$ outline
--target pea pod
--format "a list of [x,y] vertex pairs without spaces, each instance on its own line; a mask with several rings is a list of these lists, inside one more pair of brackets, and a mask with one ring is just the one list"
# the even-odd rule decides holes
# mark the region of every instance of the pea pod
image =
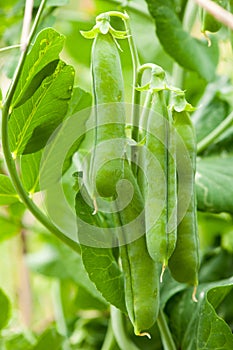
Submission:
[[[186,211],[183,213],[182,202],[182,198],[178,198],[178,217],[177,240],[176,247],[169,261],[169,268],[173,276],[177,281],[197,286],[198,282],[198,270],[199,264],[198,241],[197,222],[196,209],[195,186],[196,143],[195,132],[188,111],[190,105],[186,104],[183,108],[173,108],[173,115],[174,125],[177,132],[176,142],[177,166],[179,168],[180,184],[182,186],[187,186],[186,196],[190,196],[190,202]],[[184,146],[190,159],[190,167],[181,167],[187,154],[184,154]],[[183,93],[181,91],[179,98],[183,99],[185,102]],[[195,295],[193,297],[195,300]]]
[[[130,168],[125,166],[125,178],[133,185],[134,191],[133,197],[128,206],[118,213],[121,226],[121,232],[119,237],[120,245],[120,253],[124,276],[125,276],[125,287],[126,305],[129,317],[134,327],[134,331],[136,335],[149,335],[148,331],[153,325],[157,319],[159,308],[159,277],[158,266],[149,255],[146,244],[145,231],[145,224],[143,212],[144,206],[142,197],[136,181]],[[129,221],[131,225],[131,231],[127,230]],[[141,216],[140,220],[135,220]]]
[[[218,31],[219,31],[222,26],[222,24],[214,17],[209,13],[206,10],[202,9],[201,12],[201,21],[202,25],[201,30],[204,34],[207,31],[214,33]],[[212,1],[226,9],[228,5],[228,0],[214,0]]]
[[145,194],[146,214],[146,234],[148,251],[153,259],[162,263],[163,269],[167,266],[168,260],[175,247],[176,241],[176,174],[174,144],[174,136],[171,117],[168,112],[164,94],[165,90],[169,89],[165,80],[165,73],[161,67],[152,64],[152,69],[151,74],[152,76],[146,101],[151,101],[150,94],[152,97],[152,103],[149,107],[151,108],[147,119],[147,123],[143,121],[146,126],[146,150],[144,167],[146,170],[148,189]]
[[[113,156],[116,146],[115,140],[119,138],[125,138],[125,122],[124,95],[124,86],[120,58],[119,49],[114,36],[120,37],[120,32],[115,33],[109,23],[110,17],[104,14],[97,17],[97,24],[92,31],[82,34],[89,38],[94,38],[94,42],[92,48],[92,68],[93,90],[95,106],[95,121],[94,148],[92,154],[90,170],[90,183],[92,187],[92,195],[95,197],[99,195],[105,197],[110,197],[114,195],[116,191],[116,184],[123,175],[123,162],[120,151],[115,158]],[[125,34],[123,31],[121,37],[124,38]]]

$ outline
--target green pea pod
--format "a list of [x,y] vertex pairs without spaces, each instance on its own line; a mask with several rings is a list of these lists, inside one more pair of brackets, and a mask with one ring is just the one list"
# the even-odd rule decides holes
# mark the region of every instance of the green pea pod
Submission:
[[176,160],[176,150],[175,135],[175,131],[173,119],[168,122],[169,131],[168,136],[168,144],[167,148],[168,152],[168,156],[167,179],[167,237],[167,244],[166,257],[164,263],[164,269],[168,264],[169,259],[174,251],[176,245],[177,239],[177,204],[178,206],[177,199],[177,183]]
[[112,197],[116,192],[116,185],[123,174],[123,145],[116,153],[116,139],[125,139],[125,119],[124,96],[124,87],[119,50],[119,46],[116,41],[116,38],[123,39],[127,37],[125,32],[115,31],[110,24],[110,16],[116,16],[121,17],[123,21],[129,17],[124,14],[119,12],[114,11],[101,14],[96,19],[96,24],[93,29],[87,32],[81,32],[84,37],[94,40],[92,48],[92,68],[93,90],[95,109],[94,136],[93,134],[94,144],[88,172],[90,177],[87,180],[89,189],[93,198],[100,196],[105,197]]
[[119,237],[120,245],[120,253],[123,271],[125,278],[125,287],[126,305],[129,317],[134,327],[134,331],[136,335],[145,335],[149,336],[148,330],[153,326],[157,318],[159,309],[159,276],[158,267],[148,253],[145,235],[144,206],[142,197],[136,181],[130,167],[125,166],[125,178],[133,185],[134,191],[131,202],[122,210],[118,212],[121,228],[121,233]]
[[[151,112],[149,116],[146,134],[146,146],[147,154],[145,158],[145,169],[153,169],[153,172],[148,170],[146,175],[147,179],[148,189],[145,195],[146,225],[146,235],[148,251],[154,261],[164,264],[166,255],[167,243],[167,234],[166,230],[167,224],[167,179],[168,175],[167,170],[168,159],[167,148],[167,114],[163,91],[159,91],[154,93]],[[156,162],[153,167],[153,161]]]
[[[145,158],[145,169],[151,169],[147,174],[148,190],[145,196],[146,212],[147,247],[150,254],[153,259],[162,263],[163,266],[162,273],[167,265],[170,257],[175,247],[176,241],[176,211],[177,205],[176,172],[173,125],[172,120],[168,112],[164,94],[164,90],[168,88],[166,84],[156,88],[155,82],[153,85],[153,98],[151,112],[148,118],[146,142],[147,154]],[[164,79],[164,71],[156,69],[153,73],[161,76],[160,81]],[[157,167],[156,164],[153,172],[153,160],[157,161]]]
[[[178,217],[177,240],[176,247],[169,261],[169,268],[173,276],[177,281],[197,286],[198,282],[198,271],[199,263],[198,242],[197,221],[196,210],[195,187],[196,143],[196,141],[194,128],[188,112],[185,110],[179,111],[173,110],[173,115],[174,123],[177,133],[176,151],[177,163],[178,168],[181,169],[178,174],[182,177],[180,185],[182,186],[186,186],[187,190],[186,196],[190,196],[190,203],[185,213],[183,213],[182,202],[182,198],[178,199]],[[191,166],[188,168],[182,169],[182,165],[186,156],[183,151],[184,145],[190,158]],[[192,298],[195,300],[195,293]]]
[[[214,17],[204,9],[201,9],[201,21],[202,25],[201,30],[204,34],[207,31],[214,33],[220,30],[222,26],[222,24]],[[212,1],[226,9],[228,5],[228,0],[214,0]]]
[[[98,33],[94,41],[92,52],[92,66],[93,86],[96,111],[96,123],[95,146],[93,154],[91,172],[91,176],[95,176],[95,183],[97,191],[100,196],[107,197],[114,196],[116,189],[116,184],[123,175],[123,159],[113,159],[114,151],[116,147],[116,143],[114,143],[114,139],[121,138],[125,138],[125,112],[123,103],[124,99],[124,88],[119,51],[114,39],[110,33],[104,34]],[[105,163],[98,169],[98,165],[105,159]],[[113,139],[112,142],[102,143]],[[101,148],[101,142],[103,145]]]

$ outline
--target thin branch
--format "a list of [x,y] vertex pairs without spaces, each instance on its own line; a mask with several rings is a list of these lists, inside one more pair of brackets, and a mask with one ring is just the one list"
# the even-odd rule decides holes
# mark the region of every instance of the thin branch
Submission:
[[163,309],[160,309],[157,321],[158,327],[160,332],[164,350],[176,350],[176,347],[173,339],[164,314],[162,310]]
[[197,4],[203,8],[208,12],[215,18],[220,22],[226,26],[233,30],[233,15],[222,7],[216,3],[210,0],[195,0]]
[[21,37],[21,50],[24,51],[25,51],[28,45],[29,36],[31,23],[32,15],[33,10],[34,0],[26,0],[24,16],[23,23],[23,27]]
[[17,44],[9,46],[1,48],[0,49],[0,53],[8,51],[12,49],[19,48],[23,45],[20,44]]
[[139,348],[133,343],[129,337],[127,332],[126,331],[123,320],[123,315],[120,310],[111,305],[110,309],[111,311],[111,320],[113,332],[118,345],[121,350],[139,350]]
[[197,154],[200,154],[222,134],[233,124],[233,112],[231,112],[215,129],[197,144]]

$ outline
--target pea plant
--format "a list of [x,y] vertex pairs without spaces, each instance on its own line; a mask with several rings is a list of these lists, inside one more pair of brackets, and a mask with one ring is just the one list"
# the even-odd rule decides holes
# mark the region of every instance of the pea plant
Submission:
[[194,350],[233,349],[233,176],[233,128],[233,80],[232,58],[233,2],[229,0],[113,0],[73,1],[61,0],[24,1],[11,0],[1,5],[0,73],[1,99],[0,249],[2,258],[0,280],[0,347],[4,350],[76,349],[91,350]]

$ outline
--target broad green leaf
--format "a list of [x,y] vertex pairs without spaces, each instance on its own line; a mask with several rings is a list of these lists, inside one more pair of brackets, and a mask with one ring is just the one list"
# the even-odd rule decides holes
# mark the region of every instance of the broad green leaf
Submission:
[[6,240],[11,238],[20,232],[20,228],[19,224],[14,222],[9,218],[2,216],[0,216],[0,243]]
[[8,298],[5,293],[4,293],[2,289],[0,289],[0,311],[1,309],[0,316],[0,330],[4,328],[7,324],[9,320],[11,313],[11,307],[10,302]]
[[232,349],[233,345],[233,336],[230,327],[216,314],[215,309],[232,289],[233,285],[233,280],[229,279],[228,281],[216,283],[216,286],[206,287],[199,291],[199,305],[195,320],[193,319],[188,328],[183,341],[182,344],[185,349],[198,349],[202,350],[215,349],[223,350]]
[[[81,244],[81,254],[84,266],[90,278],[107,301],[121,310],[125,312],[124,282],[122,273],[120,270],[111,248],[103,248],[100,241],[100,248]],[[84,241],[89,242],[85,234],[85,224],[82,228],[82,223],[84,222],[90,225],[101,227],[98,220],[97,215],[93,215],[93,209],[88,205],[80,190],[76,197],[76,209],[77,217],[82,221],[78,220],[78,235],[82,242]],[[113,240],[115,238],[111,237],[109,238]]]
[[95,284],[97,288],[108,302],[120,309],[121,311],[125,312],[124,289],[123,281],[123,277],[121,272],[116,262],[111,249],[105,248],[97,248],[85,246],[81,246],[82,252],[82,257],[83,263],[91,281]]
[[43,350],[47,349],[60,350],[61,348],[62,342],[63,344],[64,338],[53,328],[49,329],[47,329],[40,337],[36,345],[32,347],[32,350]]
[[174,1],[170,0],[146,0],[150,12],[156,23],[156,33],[165,51],[176,60],[178,64],[189,70],[195,71],[203,78],[208,81],[214,80],[218,60],[218,48],[216,43],[213,39],[211,48],[207,46],[207,41],[203,42],[194,38],[187,32],[183,30],[181,21],[176,13],[176,5]]
[[196,182],[197,204],[198,209],[202,211],[217,212],[226,212],[233,213],[233,188],[232,184],[233,180],[233,156],[229,156],[224,158],[217,157],[213,157],[199,158],[197,162]]
[[72,67],[60,62],[52,76],[46,78],[30,99],[18,108],[13,109],[9,123],[9,132],[11,149],[15,157],[20,154],[34,153],[44,147],[51,134],[65,117],[68,107],[68,103],[71,97],[74,75],[74,71]]
[[[191,296],[192,291],[187,291],[180,295],[176,295],[174,299],[170,301],[169,309],[170,319],[170,327],[175,338],[176,342],[177,348],[188,350],[211,350],[215,349],[224,350],[231,350],[233,347],[233,336],[230,327],[222,318],[217,315],[216,310],[233,287],[233,279],[229,277],[229,279],[204,285],[200,285],[198,288],[198,303],[193,303]],[[228,306],[232,308],[232,304]]]
[[20,160],[22,181],[24,186],[27,190],[29,192],[32,194],[39,191],[40,190],[39,181],[39,175],[40,167],[41,163],[42,151],[37,151],[39,152],[23,155],[22,155]]
[[63,244],[56,244],[56,246],[51,245],[45,248],[38,252],[31,254],[27,255],[27,261],[31,269],[36,272],[50,277],[54,277],[58,278],[62,280],[67,279],[74,281],[78,285],[82,287],[95,298],[99,300],[105,304],[105,301],[100,294],[96,289],[94,285],[89,279],[86,272],[82,262],[81,256]]
[[[66,117],[66,119],[72,116],[77,115],[77,127],[79,131],[79,136],[72,145],[67,154],[63,165],[63,173],[71,166],[72,162],[72,158],[74,154],[78,149],[85,136],[86,127],[86,123],[90,115],[92,109],[88,110],[87,109],[89,107],[91,107],[92,101],[92,97],[89,93],[78,87],[74,87],[72,95],[69,105],[68,111]],[[84,113],[79,111],[86,109]]]
[[90,107],[92,103],[92,98],[91,94],[84,90],[79,87],[74,87],[68,109],[66,117],[67,118],[83,109]]
[[19,198],[17,194],[9,177],[5,175],[1,174],[0,175],[0,205],[8,205],[19,201]]
[[36,90],[40,85],[45,78],[53,73],[55,69],[58,62],[59,56],[64,44],[64,37],[53,29],[52,28],[48,28],[41,31],[38,35],[25,61],[21,75],[14,95],[13,106],[19,105],[26,101],[30,97],[31,97]]

